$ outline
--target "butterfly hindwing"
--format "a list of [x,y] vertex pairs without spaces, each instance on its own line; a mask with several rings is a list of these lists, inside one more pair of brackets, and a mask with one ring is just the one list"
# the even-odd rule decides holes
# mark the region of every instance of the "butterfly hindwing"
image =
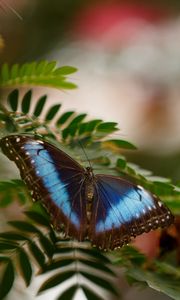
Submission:
[[41,200],[51,215],[52,221],[56,228],[62,228],[62,224],[64,224],[64,230],[67,235],[72,235],[79,240],[84,239],[86,224],[86,207],[83,193],[85,189],[83,188],[84,182],[83,178],[84,169],[74,160],[62,151],[47,142],[39,140],[28,136],[18,135],[19,136],[12,135],[2,139],[0,143],[2,150],[8,158],[14,161],[20,170],[21,176],[26,183],[32,195],[35,200]]
[[173,216],[169,210],[157,197],[146,191],[146,190],[127,181],[114,176],[102,175],[95,175],[96,181],[92,215],[91,238],[94,244],[102,248],[113,249],[129,242],[131,238],[143,233],[159,227],[163,227],[171,224],[173,220]]

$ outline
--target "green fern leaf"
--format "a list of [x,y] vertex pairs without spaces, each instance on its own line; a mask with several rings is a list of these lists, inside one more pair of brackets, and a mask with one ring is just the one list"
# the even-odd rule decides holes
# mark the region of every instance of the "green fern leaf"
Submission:
[[54,75],[62,75],[62,76],[71,74],[77,72],[77,68],[68,66],[64,66],[62,67],[61,67],[57,69],[54,71]]
[[62,132],[62,136],[65,140],[69,135],[73,137],[76,133],[78,131],[78,127],[81,122],[83,121],[86,116],[86,114],[79,114],[81,115],[77,115],[70,123]]
[[45,256],[44,254],[40,249],[34,242],[30,241],[29,240],[28,246],[30,251],[34,258],[37,263],[41,268],[42,269],[44,268],[45,260]]
[[[68,300],[66,299],[70,300],[73,299],[73,298],[75,295],[77,291],[77,289],[78,289],[76,285],[74,285],[72,286],[63,292],[62,293],[57,299],[58,300]],[[88,299],[90,299],[89,297]]]
[[35,74],[38,75],[44,74],[44,71],[47,65],[47,61],[40,61],[36,66]]
[[28,63],[24,63],[26,64],[21,65],[19,69],[19,72],[18,76],[22,78],[22,81],[25,81],[23,80],[25,75],[26,75],[28,68]]
[[52,256],[54,252],[54,247],[53,245],[48,238],[39,231],[38,238],[39,236],[39,241],[44,251],[49,258],[52,257]]
[[23,113],[26,114],[30,113],[29,112],[31,101],[32,96],[32,92],[30,89],[24,96],[22,100],[21,108]]
[[[68,259],[66,258],[67,259],[62,258],[53,260],[50,264],[45,266],[43,272],[44,273],[48,271],[50,271],[64,267],[71,265],[74,261],[74,258],[72,257]],[[72,252],[72,249],[71,250]]]
[[47,227],[47,228],[50,227],[49,218],[41,213],[34,211],[25,211],[24,213],[32,220],[40,225]]
[[76,88],[76,85],[70,82],[66,81],[66,75],[74,73],[77,69],[73,67],[63,66],[65,67],[56,68],[56,63],[54,62],[41,61],[37,63],[35,62],[30,63],[26,63],[21,65],[16,64],[10,67],[6,64],[3,65],[1,69],[0,82],[0,87],[12,87],[16,85],[21,86],[25,84],[33,85],[48,86],[60,89],[71,89]]
[[27,203],[27,196],[25,187],[24,183],[20,180],[13,180],[11,181],[1,181],[0,184],[0,190],[1,196],[0,203],[0,207],[5,207],[11,203],[15,199],[17,199],[21,205]]
[[118,124],[114,122],[102,122],[104,123],[100,123],[97,127],[97,131],[103,131],[101,132],[111,133],[117,130],[119,130],[117,127]]
[[22,231],[30,233],[33,233],[37,234],[40,243],[42,247],[47,255],[47,256],[51,257],[54,251],[54,248],[52,244],[48,238],[44,235],[43,236],[42,232],[33,225],[27,222],[23,221],[13,221],[9,222],[10,225]]
[[10,106],[13,111],[17,111],[18,103],[19,91],[20,90],[16,89],[12,91],[8,96],[7,100]]
[[10,240],[19,241],[26,240],[27,238],[27,237],[19,233],[15,232],[11,231],[13,232],[8,231],[10,232],[6,232],[0,233],[0,238],[2,239],[6,239],[7,241]]
[[41,97],[40,97],[37,103],[36,104],[33,114],[33,116],[38,117],[40,116],[42,112],[46,102],[47,98],[47,96],[45,95]]
[[55,250],[55,254],[66,254],[67,252],[67,254],[72,252],[74,250],[70,247],[64,247],[66,246],[61,247],[57,246],[57,248]]
[[101,277],[89,273],[84,271],[80,271],[81,276],[82,275],[89,280],[95,283],[100,287],[103,288],[116,296],[120,295],[119,294],[112,284],[111,284],[108,279],[108,281],[104,279]]
[[29,77],[33,76],[35,74],[36,70],[37,63],[35,62],[31,62],[33,63],[28,63],[26,70],[26,76]]
[[1,71],[1,75],[2,79],[1,78],[2,82],[3,82],[7,81],[9,78],[9,68],[7,63],[3,64]]
[[10,259],[1,257],[0,260],[0,264],[4,263],[4,271],[1,277],[0,292],[0,299],[4,299],[7,294],[8,294],[12,287],[14,282],[15,276],[14,268],[12,263]]
[[39,231],[34,225],[33,225],[25,221],[9,221],[8,223],[12,226],[22,231],[24,231],[30,233],[37,233],[38,235]]
[[84,254],[89,255],[90,255],[90,256],[95,258],[97,260],[101,261],[101,262],[106,264],[110,263],[111,265],[111,260],[101,252],[95,249],[78,248],[80,249],[78,250]]
[[5,195],[7,194],[5,194],[1,196],[0,202],[0,206],[1,208],[9,206],[12,202],[13,201],[12,196],[11,198],[9,194]]
[[40,225],[44,226],[49,229],[49,233],[50,241],[51,239],[52,243],[55,243],[57,241],[56,236],[52,227],[50,223],[50,221],[46,214],[45,213],[43,214],[36,211],[26,211],[25,214],[32,220],[36,223]]
[[10,242],[6,241],[0,240],[0,251],[5,252],[3,251],[15,250],[18,246],[18,244],[14,242],[15,243],[8,241]]
[[14,64],[11,69],[10,72],[10,77],[13,79],[11,80],[15,80],[18,76],[19,69],[19,65],[18,64]]
[[29,257],[28,256],[25,251],[21,248],[18,249],[19,257],[18,256],[20,271],[24,280],[26,284],[26,286],[30,286],[29,285],[31,281],[32,275],[32,269]]
[[137,266],[142,266],[146,263],[147,259],[145,255],[141,253],[136,249],[131,246],[124,246],[124,247],[120,249],[116,254],[115,252],[115,259],[112,260],[113,264],[120,264],[124,266],[129,266],[129,264],[133,264]]
[[78,131],[79,135],[83,134],[84,133],[92,133],[98,125],[98,124],[102,123],[102,120],[98,119],[93,120],[88,122],[81,123],[79,126],[79,130]]
[[88,300],[105,300],[94,292],[96,291],[94,290],[90,290],[87,286],[83,286],[82,288],[83,292]]
[[96,269],[103,272],[103,273],[107,273],[112,275],[115,276],[115,272],[113,272],[111,268],[107,267],[107,266],[102,264],[102,260],[101,262],[95,261],[84,259],[80,259],[79,261],[86,266],[88,266],[92,268]]
[[136,149],[136,147],[131,143],[124,140],[118,140],[110,139],[112,140],[108,140],[102,143],[102,145],[107,147],[108,146],[113,147],[111,148],[117,147],[118,150],[118,148],[122,149],[120,148],[129,149]]
[[43,73],[44,75],[48,75],[49,73],[53,73],[51,72],[55,69],[56,65],[56,61],[51,61],[53,62],[47,62],[46,66],[44,68]]
[[116,162],[116,165],[117,167],[120,171],[126,168],[126,163],[127,165],[126,159],[122,156],[118,157],[118,158]]
[[56,125],[59,126],[63,125],[66,121],[67,123],[67,121],[74,113],[74,111],[69,111],[67,112],[62,114],[60,118],[57,120]]
[[45,119],[47,121],[51,121],[55,116],[58,112],[61,106],[62,105],[59,104],[52,106],[47,113]]
[[56,286],[62,283],[63,282],[64,282],[74,276],[74,271],[63,271],[65,272],[61,272],[52,276],[44,282],[41,286],[38,291],[38,295],[39,294],[45,291],[46,290]]
[[24,205],[27,201],[27,195],[23,192],[25,191],[17,191],[17,193],[18,199],[20,204]]
[[80,114],[78,115],[72,120],[68,126],[69,128],[75,126],[77,126],[77,124],[81,123],[87,115],[88,114]]

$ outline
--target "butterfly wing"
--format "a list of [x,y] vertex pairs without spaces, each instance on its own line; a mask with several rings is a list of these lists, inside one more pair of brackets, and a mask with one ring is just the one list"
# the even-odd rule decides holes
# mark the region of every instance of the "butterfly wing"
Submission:
[[94,244],[103,249],[114,249],[130,242],[131,238],[143,233],[159,227],[164,227],[171,224],[173,221],[173,217],[170,211],[158,198],[145,190],[144,189],[118,177],[105,175],[96,175],[94,185],[95,189],[92,213],[92,220],[89,234],[90,238]]
[[44,141],[37,140],[33,137],[20,135],[11,135],[0,140],[0,145],[3,151],[8,158],[14,161],[20,170],[21,176],[25,181],[35,200],[41,200],[51,215],[53,224],[60,230],[63,225],[65,234],[74,237],[81,241],[87,237],[87,230],[89,239],[98,247],[104,249],[113,249],[129,242],[131,238],[144,232],[171,224],[173,221],[173,216],[166,206],[156,197],[146,191],[142,188],[122,179],[116,177],[105,175],[96,175],[94,178],[94,195],[91,213],[91,220],[87,222],[87,197],[86,188],[85,171],[79,164],[66,154],[54,146]]
[[35,139],[34,137],[21,135],[12,135],[1,139],[0,144],[2,150],[7,157],[15,162],[20,171],[21,176],[27,185],[31,193],[34,200],[41,200],[48,211],[51,215],[54,226],[59,229],[64,229],[66,235],[75,236],[79,241],[84,239],[86,224],[86,207],[84,193],[84,169],[74,160],[64,152],[47,142]]

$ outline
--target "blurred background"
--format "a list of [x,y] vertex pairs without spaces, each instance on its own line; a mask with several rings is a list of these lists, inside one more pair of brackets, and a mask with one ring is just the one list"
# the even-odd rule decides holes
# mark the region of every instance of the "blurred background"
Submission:
[[[0,0],[0,63],[7,62],[11,64],[43,59],[56,60],[62,65],[71,65],[76,67],[80,70],[70,79],[80,86],[77,90],[66,92],[44,88],[34,88],[34,97],[47,93],[51,102],[62,102],[65,110],[74,109],[79,112],[86,112],[92,117],[97,117],[105,120],[118,122],[121,130],[119,135],[137,145],[139,150],[132,153],[126,152],[127,159],[153,171],[157,175],[169,177],[177,183],[180,173],[180,39],[180,2],[176,0],[154,0],[150,1],[130,0],[125,1],[121,0],[108,1],[58,0],[51,1],[45,0]],[[155,296],[159,299],[168,299],[168,297],[159,295],[152,291],[148,294],[138,296],[134,290],[132,295],[130,290],[124,289],[124,299],[132,299],[136,296],[142,299],[151,299]]]
[[79,72],[73,76],[72,80],[79,85],[79,89],[68,93],[45,89],[36,89],[36,94],[48,93],[51,100],[55,102],[60,101],[64,103],[64,109],[75,109],[80,112],[88,112],[91,116],[119,122],[122,136],[134,142],[139,148],[139,152],[128,154],[131,160],[136,161],[144,167],[151,169],[158,175],[170,177],[176,180],[180,172],[178,165],[180,158],[179,152],[180,140],[180,103],[179,99],[180,91],[179,83],[180,77],[180,1],[151,1],[151,5],[145,1],[136,0],[132,1],[109,0],[105,1],[94,0],[90,3],[80,0],[75,1],[69,0],[55,0],[51,3],[47,0],[31,1],[0,0],[0,58],[1,62],[15,63],[43,59],[53,59],[58,61],[60,65],[72,65],[79,68]]

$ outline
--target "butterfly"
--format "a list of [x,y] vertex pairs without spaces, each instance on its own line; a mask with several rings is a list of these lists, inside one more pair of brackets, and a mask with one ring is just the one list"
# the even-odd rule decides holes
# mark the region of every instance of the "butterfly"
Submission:
[[56,229],[64,232],[65,236],[73,237],[79,241],[90,240],[93,246],[102,249],[114,249],[130,242],[133,237],[157,228],[168,226],[173,222],[174,218],[169,209],[154,195],[150,193],[140,186],[134,184],[119,177],[102,174],[95,175],[91,167],[84,167],[60,149],[46,141],[37,138],[33,136],[23,135],[12,135],[4,137],[0,141],[0,146],[4,154],[11,160],[15,162],[20,171],[20,175],[27,185],[34,200],[40,200],[50,214],[52,219],[52,223]]

